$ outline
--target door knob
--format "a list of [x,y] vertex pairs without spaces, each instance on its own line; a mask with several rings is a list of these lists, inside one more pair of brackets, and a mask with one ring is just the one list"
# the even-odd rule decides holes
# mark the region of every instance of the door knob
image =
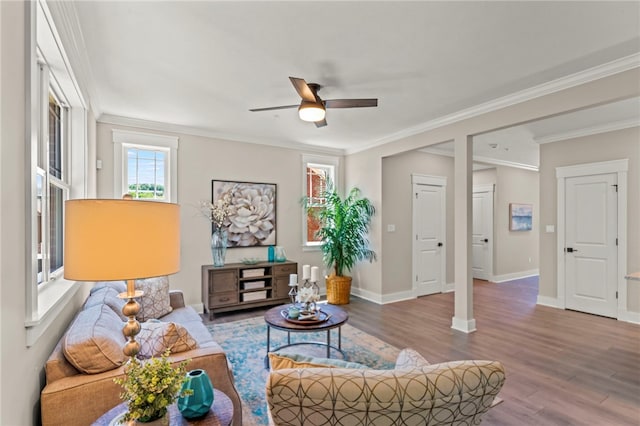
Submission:
[[485,238],[483,241],[486,243],[490,242],[489,241],[488,238]]
[[578,250],[570,247],[566,247],[568,248],[565,248],[565,251],[569,253],[578,252]]
[[444,246],[443,245],[443,243],[442,242],[438,242],[437,246],[440,247]]

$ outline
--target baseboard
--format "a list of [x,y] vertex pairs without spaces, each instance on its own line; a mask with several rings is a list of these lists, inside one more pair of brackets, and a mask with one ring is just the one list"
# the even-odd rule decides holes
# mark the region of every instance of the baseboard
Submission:
[[537,298],[536,304],[539,305],[556,308],[561,309],[559,301],[557,298],[545,296],[538,295]]
[[202,302],[198,303],[189,305],[190,306],[199,314],[203,314],[204,312],[204,306]]
[[640,312],[626,311],[620,311],[618,315],[618,320],[620,321],[632,323],[636,324],[640,324]]
[[371,302],[378,304],[382,304],[382,297],[380,294],[371,292],[363,289],[352,286],[351,289],[351,294]]
[[539,271],[538,268],[533,270],[523,271],[512,273],[499,275],[495,275],[491,277],[490,281],[497,283],[499,283],[525,278],[539,275]]
[[455,283],[446,283],[443,285],[442,292],[445,293],[451,292],[455,291]]
[[464,320],[454,317],[452,319],[452,324],[451,328],[465,333],[470,333],[476,331],[476,323],[475,319],[468,320]]

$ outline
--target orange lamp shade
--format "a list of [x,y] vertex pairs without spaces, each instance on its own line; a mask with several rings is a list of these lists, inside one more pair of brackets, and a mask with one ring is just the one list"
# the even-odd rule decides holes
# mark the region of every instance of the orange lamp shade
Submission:
[[115,199],[80,199],[66,201],[65,208],[64,278],[82,281],[106,281],[140,279],[176,273],[180,268],[180,221],[179,206],[175,204],[157,202]]

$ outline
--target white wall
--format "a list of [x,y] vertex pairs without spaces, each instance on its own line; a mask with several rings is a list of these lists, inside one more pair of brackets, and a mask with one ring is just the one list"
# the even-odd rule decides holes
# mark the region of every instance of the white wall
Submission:
[[[622,159],[629,159],[627,213],[628,246],[627,257],[627,272],[640,271],[640,223],[638,219],[640,210],[640,129],[636,128],[623,130],[542,145],[540,152],[541,165],[540,172],[541,229],[540,242],[540,295],[555,299],[557,295],[556,275],[557,271],[557,233],[544,233],[544,225],[557,225],[557,190],[556,167]],[[632,312],[640,312],[640,286],[638,282],[628,281],[627,309]]]
[[[171,288],[184,290],[186,304],[201,305],[201,266],[212,264],[210,245],[211,226],[209,221],[200,214],[198,207],[200,202],[211,200],[211,179],[272,183],[277,184],[277,244],[284,247],[288,258],[301,264],[322,265],[320,251],[302,251],[302,209],[301,200],[303,187],[302,172],[302,151],[183,134],[173,134],[179,137],[178,160],[178,203],[181,207],[181,271],[170,277]],[[98,156],[103,165],[97,176],[99,198],[113,198],[113,153],[112,132],[114,128],[150,133],[159,133],[150,130],[97,123]],[[245,257],[267,258],[267,247],[252,248],[232,248],[227,250],[226,263],[236,262]]]
[[25,299],[27,248],[25,241],[27,219],[31,213],[25,210],[26,173],[25,96],[25,4],[21,2],[0,2],[0,90],[1,94],[0,121],[0,344],[0,425],[34,425],[39,423],[40,415],[39,399],[41,390],[44,385],[44,364],[68,324],[86,296],[86,290],[77,292],[72,300],[33,346],[27,348],[25,326],[26,312]]

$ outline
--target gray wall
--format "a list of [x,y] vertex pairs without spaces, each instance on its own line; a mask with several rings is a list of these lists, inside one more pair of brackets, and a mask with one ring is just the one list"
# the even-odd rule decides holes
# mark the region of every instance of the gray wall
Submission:
[[[201,304],[201,265],[212,265],[210,246],[211,225],[209,221],[200,214],[198,207],[201,201],[211,200],[211,179],[273,183],[277,184],[277,244],[284,247],[288,258],[302,264],[322,266],[320,251],[303,251],[301,234],[302,214],[301,198],[303,185],[302,176],[302,151],[181,134],[173,134],[179,137],[178,160],[178,203],[181,208],[181,270],[170,277],[171,288],[184,290],[186,304],[197,305]],[[112,132],[113,128],[149,133],[160,133],[144,129],[119,126],[99,122],[97,128],[97,154],[104,164],[97,177],[99,198],[113,198],[113,153]],[[267,247],[253,248],[234,248],[227,250],[226,262],[236,262],[245,257],[267,258]]]
[[[640,128],[634,128],[542,145],[540,152],[541,165],[540,174],[541,225],[540,248],[540,295],[552,298],[557,298],[557,265],[556,261],[557,251],[557,233],[544,233],[545,225],[557,225],[557,190],[556,167],[622,159],[629,159],[627,226],[628,233],[627,272],[640,271],[640,222],[637,215],[640,209]],[[640,313],[640,286],[638,282],[628,281],[627,310]]]

